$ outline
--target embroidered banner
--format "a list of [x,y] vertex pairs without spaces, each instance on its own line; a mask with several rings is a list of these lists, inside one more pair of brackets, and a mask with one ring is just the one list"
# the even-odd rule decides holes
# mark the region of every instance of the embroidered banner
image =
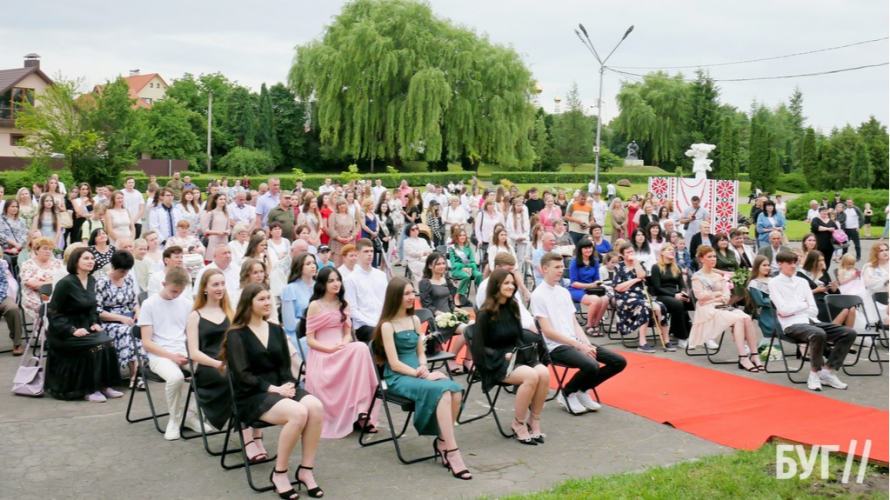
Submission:
[[691,205],[691,198],[696,195],[701,199],[700,206],[709,213],[713,233],[721,233],[728,234],[730,230],[736,227],[738,195],[738,181],[730,180],[674,178],[672,177],[649,177],[649,190],[655,198],[662,201],[669,199],[674,201],[675,210],[681,212]]

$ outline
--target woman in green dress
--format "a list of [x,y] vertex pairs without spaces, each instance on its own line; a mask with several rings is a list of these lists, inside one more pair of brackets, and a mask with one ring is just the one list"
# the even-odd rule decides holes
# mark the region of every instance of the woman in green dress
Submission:
[[433,445],[435,457],[442,457],[443,463],[451,472],[454,477],[464,480],[472,479],[472,475],[465,466],[459,451],[454,434],[454,424],[460,410],[462,387],[439,372],[430,372],[427,366],[424,346],[419,332],[421,328],[420,320],[414,315],[415,292],[413,284],[403,278],[395,277],[389,283],[386,290],[381,318],[373,334],[374,353],[378,364],[384,364],[384,378],[388,387],[388,393],[415,401],[414,427],[420,435],[437,435]]
[[451,276],[459,281],[455,302],[459,306],[463,304],[462,297],[468,297],[470,283],[474,282],[477,288],[483,279],[483,274],[477,269],[476,258],[466,232],[463,228],[456,228],[452,233],[451,237],[453,244],[449,252],[448,251],[451,269]]

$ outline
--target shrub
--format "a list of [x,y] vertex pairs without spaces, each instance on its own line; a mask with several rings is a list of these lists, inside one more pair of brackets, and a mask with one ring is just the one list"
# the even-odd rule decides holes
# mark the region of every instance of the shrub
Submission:
[[[882,190],[862,189],[846,189],[841,191],[842,198],[851,197],[859,208],[863,209],[866,202],[871,203],[873,213],[872,222],[873,226],[882,226],[886,218],[884,212],[890,192],[886,189]],[[821,202],[823,196],[828,196],[832,202],[835,191],[813,191],[800,194],[799,197],[787,203],[786,217],[790,220],[805,220],[811,199]]]
[[792,193],[804,193],[809,189],[807,180],[803,173],[797,172],[787,174],[781,174],[777,184],[777,190]]
[[219,165],[223,168],[230,174],[234,176],[241,176],[245,175],[250,176],[264,175],[273,172],[275,168],[275,162],[271,154],[266,150],[249,149],[241,147],[235,147],[219,161]]
[[631,181],[627,179],[622,179],[617,182],[618,187],[619,186],[626,187],[631,187],[632,185]]

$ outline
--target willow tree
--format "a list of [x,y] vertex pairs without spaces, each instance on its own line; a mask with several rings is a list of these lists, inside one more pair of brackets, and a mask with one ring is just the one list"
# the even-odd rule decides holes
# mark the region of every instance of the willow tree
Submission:
[[530,103],[534,85],[530,71],[514,50],[495,44],[471,30],[434,15],[428,4],[406,0],[357,0],[346,5],[320,38],[297,47],[288,82],[302,101],[312,100],[314,126],[318,128],[323,147],[334,156],[371,159],[440,161],[473,158],[506,166],[531,165],[535,156],[528,137],[534,122],[534,109]]

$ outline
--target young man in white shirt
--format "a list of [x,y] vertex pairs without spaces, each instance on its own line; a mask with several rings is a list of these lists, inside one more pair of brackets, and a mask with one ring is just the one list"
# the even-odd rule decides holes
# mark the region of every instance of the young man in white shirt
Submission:
[[610,205],[617,194],[617,190],[615,186],[610,182],[609,182],[606,187],[607,193],[607,200],[609,205]]
[[589,391],[622,371],[626,366],[625,358],[605,348],[592,345],[575,318],[575,308],[569,291],[559,285],[564,269],[564,262],[561,255],[551,252],[542,256],[543,282],[532,292],[531,311],[537,320],[544,336],[552,361],[561,365],[579,369],[577,373],[564,386],[564,391],[557,396],[557,402],[572,413],[581,413],[598,410],[601,406],[590,397]]
[[331,185],[331,179],[327,177],[324,181],[323,185],[319,186],[318,193],[319,195],[332,192],[336,189]]
[[375,181],[375,185],[372,189],[372,193],[375,203],[375,207],[379,201],[381,196],[387,191],[386,187],[382,186],[382,182],[379,178]]
[[369,342],[382,312],[384,295],[388,282],[386,275],[381,271],[372,267],[372,263],[374,256],[373,244],[370,239],[362,238],[356,244],[357,264],[351,273],[344,280],[344,288],[345,298],[350,308],[357,339],[363,342]]
[[[818,309],[813,295],[806,280],[795,275],[797,266],[798,257],[790,251],[780,251],[776,257],[781,273],[770,280],[768,285],[770,298],[775,308],[780,327],[785,335],[802,342],[808,342],[811,361],[811,369],[807,381],[807,386],[810,390],[821,391],[823,384],[838,389],[846,389],[847,385],[838,378],[836,372],[842,367],[846,356],[857,337],[855,330],[845,326],[817,321]],[[833,344],[828,358],[823,367],[823,353],[827,342]]]
[[592,208],[592,216],[595,223],[601,226],[605,226],[605,222],[607,209],[607,203],[601,200],[601,191],[598,189],[592,193],[593,200],[591,204]]
[[135,225],[135,238],[141,237],[143,216],[145,209],[145,201],[141,192],[135,189],[135,180],[132,176],[128,176],[125,181],[125,187],[123,191],[124,199],[124,207],[128,212]]
[[[146,291],[150,297],[160,293],[163,289],[164,280],[168,271],[175,267],[181,267],[183,264],[183,259],[184,249],[178,246],[170,246],[163,251],[162,258],[163,268],[159,269],[154,269],[149,279]],[[189,282],[181,293],[189,299],[193,299],[193,290]]]
[[[185,327],[193,306],[193,300],[183,294],[190,281],[187,271],[182,266],[172,266],[167,270],[161,291],[144,302],[140,310],[138,325],[141,329],[141,337],[144,349],[147,351],[151,370],[165,380],[167,405],[169,412],[169,418],[164,438],[170,441],[180,439],[180,424],[185,406],[185,396],[182,391],[186,386],[183,371],[188,365]],[[184,426],[196,432],[201,432],[200,420],[190,411],[184,422]]]

